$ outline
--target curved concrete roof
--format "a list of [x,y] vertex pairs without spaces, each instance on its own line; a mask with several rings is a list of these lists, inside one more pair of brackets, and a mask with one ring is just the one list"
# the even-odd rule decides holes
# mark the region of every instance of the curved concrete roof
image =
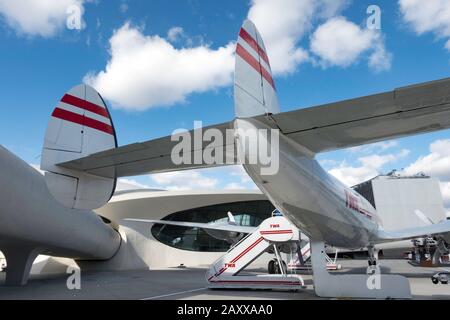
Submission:
[[266,196],[260,190],[192,190],[160,191],[140,189],[136,190],[131,190],[117,194],[103,207],[96,210],[98,214],[122,225],[124,218],[161,219],[172,213],[185,210],[207,206],[218,204],[229,203],[244,201],[267,200]]
[[263,196],[263,193],[259,190],[239,190],[241,189],[233,190],[170,190],[148,189],[135,189],[133,190],[124,190],[116,192],[109,202],[111,203],[114,202],[138,199],[161,197],[177,197],[201,195],[259,195]]

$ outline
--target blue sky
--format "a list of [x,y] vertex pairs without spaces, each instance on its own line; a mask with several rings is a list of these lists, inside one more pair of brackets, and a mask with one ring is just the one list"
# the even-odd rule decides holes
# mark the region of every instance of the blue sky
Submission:
[[[405,0],[393,1],[297,0],[209,1],[203,0],[152,1],[128,0],[104,1],[62,0],[59,4],[42,0],[46,8],[36,8],[30,0],[11,1],[0,0],[0,70],[1,94],[0,143],[31,164],[38,164],[46,126],[51,112],[65,91],[84,80],[95,86],[109,103],[120,145],[167,135],[177,128],[192,128],[194,120],[200,120],[206,125],[227,121],[233,118],[232,77],[232,48],[242,21],[250,15],[262,33],[274,71],[281,106],[284,111],[390,90],[396,87],[448,77],[450,64],[450,3],[442,0],[427,1]],[[444,166],[450,163],[450,156],[446,150],[450,130],[365,147],[322,154],[317,157],[326,168],[349,184],[378,173],[408,167],[407,172],[423,169],[440,179],[446,203],[450,206],[450,180]],[[135,181],[148,186],[176,188],[252,188],[252,184],[238,168],[222,168],[155,177],[132,177]],[[82,9],[82,30],[70,30],[66,27],[67,7],[74,5]],[[374,4],[381,8],[381,30],[367,30],[367,7]],[[444,142],[435,144],[430,152],[430,145],[439,140]],[[433,168],[433,162],[439,162],[441,167]],[[158,56],[173,56],[173,61]]]

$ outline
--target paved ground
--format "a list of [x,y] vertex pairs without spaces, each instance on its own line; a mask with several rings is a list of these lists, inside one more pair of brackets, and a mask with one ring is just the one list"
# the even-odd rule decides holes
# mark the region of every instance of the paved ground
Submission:
[[[0,299],[225,299],[295,299],[299,300],[310,299],[317,299],[313,291],[311,274],[307,272],[303,274],[307,288],[299,292],[285,292],[237,290],[208,290],[205,286],[204,269],[169,269],[165,270],[106,272],[84,272],[81,276],[81,290],[68,290],[66,286],[67,275],[45,276],[33,276],[26,287],[3,287],[4,273],[0,274]],[[450,285],[435,285],[431,283],[430,276],[439,271],[439,268],[427,268],[413,267],[403,260],[381,260],[382,273],[392,273],[401,274],[409,278],[414,299],[450,299]],[[365,272],[366,260],[341,260],[343,268],[340,272],[349,273],[361,273]]]

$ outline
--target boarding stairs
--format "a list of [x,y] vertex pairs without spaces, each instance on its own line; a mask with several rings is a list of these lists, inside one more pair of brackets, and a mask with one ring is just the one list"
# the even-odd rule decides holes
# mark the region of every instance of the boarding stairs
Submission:
[[265,220],[256,230],[243,239],[212,264],[206,275],[206,279],[210,288],[231,288],[266,289],[284,289],[295,290],[304,288],[304,283],[303,279],[300,275],[292,274],[288,274],[281,267],[281,274],[249,275],[239,275],[240,272],[265,252],[272,247],[279,263],[281,263],[281,258],[279,250],[277,248],[278,245],[294,241],[298,243],[300,235],[298,229],[291,224],[287,219],[281,216],[275,216]]
[[[311,270],[311,264],[310,260],[311,256],[311,249],[310,242],[307,242],[304,246],[300,248],[299,252],[292,255],[290,260],[287,266],[288,270]],[[341,265],[337,263],[338,250],[336,248],[334,259],[331,259],[327,253],[325,256],[327,262],[326,266],[327,270],[341,270]]]

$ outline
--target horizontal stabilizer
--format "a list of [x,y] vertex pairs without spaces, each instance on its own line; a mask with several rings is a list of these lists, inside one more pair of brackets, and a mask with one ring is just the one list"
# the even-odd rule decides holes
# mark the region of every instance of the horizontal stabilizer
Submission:
[[[226,165],[237,164],[233,132],[232,130],[226,130],[231,128],[231,123],[224,123],[222,124],[193,130],[145,142],[135,143],[117,148],[97,153],[81,158],[66,162],[59,163],[58,166],[69,169],[83,172],[102,177],[109,177],[113,174],[118,177],[139,175],[149,173],[156,173]],[[219,141],[205,141],[202,139],[196,139],[199,133],[208,131],[206,130],[213,130],[224,138]],[[208,163],[205,154],[212,154],[218,161],[214,163]],[[190,147],[181,149],[175,146],[180,146],[180,142],[185,139]],[[178,158],[187,159],[182,163],[177,163],[172,156],[173,151]]]

